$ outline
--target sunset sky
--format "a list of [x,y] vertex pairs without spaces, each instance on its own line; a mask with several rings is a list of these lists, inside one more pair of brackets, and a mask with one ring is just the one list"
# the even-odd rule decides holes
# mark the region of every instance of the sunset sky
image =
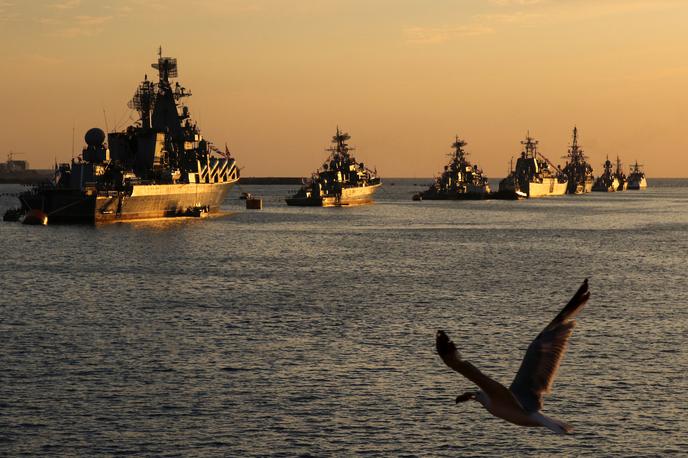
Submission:
[[688,177],[688,0],[85,0],[0,0],[0,52],[3,96],[0,117],[0,161],[12,150],[39,169],[71,157],[73,127],[79,152],[88,127],[123,129],[137,118],[126,106],[143,74],[152,75],[159,44],[165,55],[178,58],[180,83],[192,91],[190,110],[207,138],[222,147],[226,141],[246,176],[307,176],[320,165],[337,124],[351,135],[357,159],[378,170],[382,177],[430,177],[441,171],[456,133],[467,141],[471,158],[492,178],[505,176],[510,158],[520,152],[520,141],[528,130],[540,141],[540,151],[556,163],[562,163],[574,124],[578,126],[581,143],[598,175],[606,155],[644,164],[649,177]]

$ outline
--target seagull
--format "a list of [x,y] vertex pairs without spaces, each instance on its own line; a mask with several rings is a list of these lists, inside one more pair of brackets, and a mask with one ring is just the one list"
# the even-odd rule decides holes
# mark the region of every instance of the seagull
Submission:
[[510,387],[508,388],[484,374],[468,361],[462,360],[455,345],[444,331],[438,330],[436,337],[436,350],[445,364],[477,385],[481,390],[464,393],[456,398],[456,404],[472,400],[477,401],[493,415],[520,426],[540,426],[545,427],[560,435],[572,432],[573,428],[565,422],[549,417],[540,412],[543,406],[543,395],[550,392],[556,374],[567,347],[568,340],[576,324],[575,317],[585,305],[590,297],[587,278],[569,302],[530,344],[519,369]]

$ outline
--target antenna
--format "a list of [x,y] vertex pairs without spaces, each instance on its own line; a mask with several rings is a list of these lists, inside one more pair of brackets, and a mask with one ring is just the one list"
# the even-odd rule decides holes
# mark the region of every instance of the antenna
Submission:
[[71,155],[71,159],[75,158],[74,157],[75,141],[75,124],[73,121],[72,138],[72,142]]
[[106,113],[106,111],[103,107],[104,122],[105,120],[106,131],[109,131],[108,123]]

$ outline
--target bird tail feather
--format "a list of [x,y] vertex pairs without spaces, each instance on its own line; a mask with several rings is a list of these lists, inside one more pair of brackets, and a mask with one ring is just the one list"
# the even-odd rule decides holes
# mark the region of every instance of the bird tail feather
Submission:
[[573,427],[567,423],[560,420],[555,419],[542,414],[539,412],[533,415],[534,419],[540,423],[543,426],[558,434],[569,434],[573,431]]

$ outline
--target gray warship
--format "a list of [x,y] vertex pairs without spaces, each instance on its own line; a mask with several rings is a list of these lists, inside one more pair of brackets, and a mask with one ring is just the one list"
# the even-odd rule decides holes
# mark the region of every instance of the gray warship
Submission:
[[572,143],[565,157],[567,162],[563,169],[564,174],[568,177],[567,194],[581,194],[591,192],[594,180],[593,175],[593,170],[591,166],[587,161],[582,149],[578,144],[577,133],[578,135],[577,127],[574,127],[573,134]]
[[294,195],[285,199],[288,206],[306,206],[335,207],[367,204],[372,203],[373,194],[381,185],[381,181],[376,172],[369,169],[362,163],[357,162],[350,152],[355,149],[348,146],[347,142],[350,138],[349,134],[340,131],[337,126],[336,135],[332,137],[333,147],[326,149],[330,154],[320,169],[313,173],[310,179],[304,180],[303,185]]
[[0,164],[0,184],[8,183],[17,184],[36,184],[40,182],[49,180],[52,175],[51,170],[47,169],[30,169],[28,161],[15,159],[14,156],[22,153],[17,153],[9,152],[7,156],[7,161]]
[[563,195],[566,193],[568,181],[566,175],[555,165],[537,150],[538,141],[528,135],[524,141],[520,141],[524,148],[517,160],[515,168],[511,167],[509,175],[500,182],[496,198],[528,198]]
[[592,191],[597,192],[616,192],[619,188],[619,181],[615,174],[613,170],[613,166],[611,162],[608,157],[607,157],[603,165],[603,169],[604,171],[602,175],[598,177],[592,187]]
[[631,166],[630,173],[628,177],[628,183],[627,190],[638,190],[647,188],[647,180],[645,174],[641,169],[642,165],[638,164],[637,159],[636,162]]
[[157,62],[151,66],[158,71],[158,82],[149,81],[147,75],[139,85],[128,107],[139,112],[140,120],[125,130],[107,133],[98,128],[90,129],[85,136],[86,145],[79,158],[56,166],[54,181],[38,185],[19,195],[23,213],[42,212],[50,223],[97,223],[114,221],[181,216],[201,216],[218,211],[229,189],[239,178],[239,170],[227,147],[222,152],[203,138],[197,125],[191,119],[188,107],[180,102],[192,94],[177,82],[172,84],[171,79],[178,76],[177,59],[163,56],[160,49]]
[[468,144],[457,136],[452,146],[454,150],[450,155],[451,159],[448,165],[444,166],[444,171],[426,191],[418,193],[413,196],[413,200],[460,200],[483,199],[488,198],[490,194],[490,189],[487,178],[479,168],[468,161],[464,147]]
[[624,174],[621,161],[618,155],[617,155],[614,173],[615,178],[617,179],[618,183],[617,191],[626,191],[628,184],[627,176]]

